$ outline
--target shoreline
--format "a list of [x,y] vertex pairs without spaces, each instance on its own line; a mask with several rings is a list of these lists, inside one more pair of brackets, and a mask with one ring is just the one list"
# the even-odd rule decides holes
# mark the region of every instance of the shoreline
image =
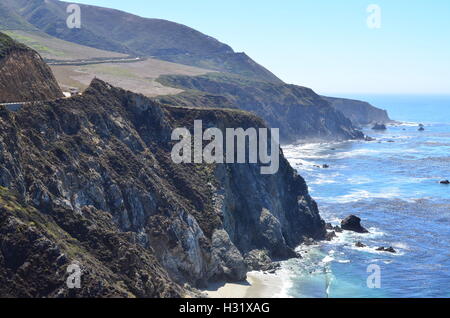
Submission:
[[285,283],[279,275],[273,274],[268,274],[261,272],[249,272],[247,275],[247,280],[239,283],[218,283],[210,285],[207,289],[201,291],[209,298],[229,298],[233,299],[242,298],[279,298],[284,297]]

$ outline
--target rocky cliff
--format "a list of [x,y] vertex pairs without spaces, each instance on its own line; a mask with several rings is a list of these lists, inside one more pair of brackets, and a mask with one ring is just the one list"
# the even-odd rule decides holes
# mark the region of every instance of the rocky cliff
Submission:
[[354,125],[359,126],[363,126],[376,123],[387,123],[392,122],[386,110],[380,109],[366,102],[356,100],[340,98],[326,97],[322,97],[326,100],[331,103],[333,107],[343,113],[346,117],[350,119]]
[[[171,159],[171,132],[174,127],[192,127],[195,119],[200,119],[209,127],[264,127],[264,123],[255,116],[241,111],[164,106],[142,96],[113,87],[99,80],[95,80],[82,96],[26,105],[16,113],[0,108],[0,209],[0,296],[91,296],[170,297],[185,296],[189,291],[182,287],[183,283],[200,286],[215,280],[237,281],[244,278],[247,270],[267,266],[270,260],[294,256],[292,249],[308,237],[323,239],[325,230],[316,205],[309,195],[305,182],[282,156],[278,173],[274,175],[260,175],[260,164],[175,164]],[[65,286],[67,266],[75,262],[83,268],[82,289],[69,291]]]
[[188,91],[175,96],[162,96],[157,99],[164,103],[175,105],[204,106],[231,108],[237,108],[252,112],[266,121],[269,126],[279,128],[283,143],[288,143],[303,140],[313,140],[327,141],[357,139],[365,138],[363,133],[356,129],[348,118],[309,88],[293,85],[255,81],[245,78],[220,74],[209,74],[195,77],[185,76],[163,76],[158,79],[162,84],[187,90]]
[[16,42],[6,35],[0,32],[0,103],[35,101],[50,100],[58,98],[62,96],[62,92],[57,83],[50,69],[36,52],[25,46]]

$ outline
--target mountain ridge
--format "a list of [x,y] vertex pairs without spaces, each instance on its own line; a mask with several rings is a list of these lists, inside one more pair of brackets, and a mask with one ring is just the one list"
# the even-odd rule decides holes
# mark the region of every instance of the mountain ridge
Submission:
[[[365,136],[355,128],[374,122],[388,120],[388,114],[370,105],[344,99],[328,98],[318,98],[315,93],[310,93],[307,104],[315,103],[316,109],[308,108],[303,115],[309,120],[299,120],[301,114],[297,113],[291,102],[297,99],[299,105],[305,105],[297,95],[303,95],[306,89],[299,86],[285,84],[252,60],[244,53],[234,53],[231,47],[197,31],[177,23],[156,19],[143,18],[117,10],[91,6],[81,6],[83,14],[83,28],[79,30],[71,30],[66,27],[63,17],[67,16],[64,9],[67,3],[58,1],[20,0],[14,1],[6,0],[10,8],[20,9],[21,17],[51,35],[77,43],[81,43],[100,48],[107,48],[129,54],[151,54],[160,59],[181,64],[200,66],[206,69],[225,72],[221,82],[225,91],[227,86],[234,85],[235,90],[242,90],[249,87],[244,80],[238,84],[232,79],[237,77],[255,82],[250,86],[266,97],[266,102],[254,95],[238,100],[228,94],[227,107],[244,109],[253,111],[276,127],[282,127],[285,142],[295,142],[299,140],[336,140],[361,139]],[[99,68],[90,68],[89,71],[67,70],[62,67],[55,71],[59,78],[64,78],[64,86],[77,85],[84,89],[93,75],[127,88],[136,87],[138,91],[152,97],[165,91],[156,81],[132,75],[123,67],[110,66],[106,73]],[[213,101],[224,102],[223,96],[217,98],[219,94],[203,93],[209,97],[198,99],[199,105],[209,104]],[[177,96],[163,99],[184,103],[194,102],[193,95],[182,94]],[[108,45],[105,41],[114,37],[114,43],[134,47],[137,51],[127,50]],[[179,89],[196,89],[196,87],[183,87],[179,85]],[[230,78],[229,84],[224,82],[223,78]],[[259,90],[264,85],[272,88]],[[169,83],[162,84],[173,90]],[[158,91],[155,95],[151,90]],[[332,109],[326,109],[328,104]],[[83,37],[85,32],[90,34]],[[95,35],[95,39],[89,36]],[[325,124],[320,121],[325,120]]]
[[274,82],[282,82],[269,71],[249,58],[245,53],[235,53],[230,46],[222,43],[215,39],[189,27],[173,22],[165,20],[144,18],[118,10],[79,4],[82,11],[82,21],[83,25],[81,29],[69,29],[66,25],[67,16],[65,9],[69,3],[55,0],[42,1],[38,0],[5,0],[7,5],[30,24],[44,32],[61,39],[100,49],[135,55],[153,56],[162,60],[204,68],[218,71],[234,73],[254,78],[258,78]]

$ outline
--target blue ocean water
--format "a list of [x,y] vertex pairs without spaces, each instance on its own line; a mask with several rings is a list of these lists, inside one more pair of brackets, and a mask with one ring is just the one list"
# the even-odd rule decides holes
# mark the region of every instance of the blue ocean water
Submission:
[[[450,96],[349,96],[368,101],[377,106],[388,110],[392,119],[403,122],[399,125],[391,126],[384,132],[376,132],[370,129],[364,131],[377,140],[372,142],[347,142],[327,144],[310,144],[285,146],[283,150],[289,161],[307,181],[312,195],[318,202],[323,219],[337,225],[341,219],[351,214],[360,215],[364,226],[370,229],[370,234],[343,233],[331,242],[302,249],[303,259],[287,261],[283,266],[283,274],[287,284],[286,295],[292,297],[450,297],[450,186],[442,185],[438,182],[450,178]],[[381,288],[368,288],[367,281],[370,274],[367,270],[370,264],[377,264],[381,271]],[[395,254],[375,251],[380,246],[392,246],[399,252]],[[418,123],[425,124],[425,132],[418,132]],[[354,247],[358,240],[368,246],[364,248]],[[330,169],[317,168],[327,163]]]

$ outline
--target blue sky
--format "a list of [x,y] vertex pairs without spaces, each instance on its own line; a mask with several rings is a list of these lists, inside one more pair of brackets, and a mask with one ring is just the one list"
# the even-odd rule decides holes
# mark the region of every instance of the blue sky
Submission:
[[[166,19],[187,25],[230,45],[238,52],[243,51],[270,70],[286,82],[310,87],[322,94],[450,94],[450,0],[444,0],[295,0],[229,0],[225,1],[207,0],[77,0],[76,2],[115,8],[145,17]],[[367,25],[367,6],[377,4],[381,10],[381,29],[370,29]]]

